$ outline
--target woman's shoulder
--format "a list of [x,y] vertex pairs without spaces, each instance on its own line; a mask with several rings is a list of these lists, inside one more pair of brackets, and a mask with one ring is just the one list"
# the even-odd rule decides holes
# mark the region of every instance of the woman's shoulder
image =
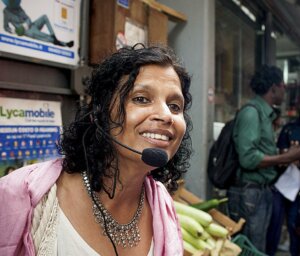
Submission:
[[[30,248],[32,247],[30,238],[26,235],[30,232],[32,209],[33,209],[55,181],[55,176],[59,176],[61,163],[59,160],[53,160],[51,161],[35,164],[23,167],[0,179],[0,217],[1,221],[0,228],[0,232],[2,235],[0,242],[0,252],[8,252],[4,255],[21,255],[25,247]],[[9,247],[7,242],[7,241],[9,241]]]
[[31,197],[37,200],[36,196],[46,189],[46,191],[51,187],[58,177],[61,171],[61,159],[57,159],[39,163],[38,163],[22,167],[9,174],[5,176],[0,179],[0,193],[2,200],[6,198],[14,198],[16,201],[18,198],[23,199],[27,197]]
[[26,166],[25,166],[18,169],[8,175],[5,176],[0,179],[0,189],[2,195],[3,191],[6,195],[11,194],[24,193],[27,186],[26,187],[26,182],[30,174],[39,167],[40,164],[34,164]]

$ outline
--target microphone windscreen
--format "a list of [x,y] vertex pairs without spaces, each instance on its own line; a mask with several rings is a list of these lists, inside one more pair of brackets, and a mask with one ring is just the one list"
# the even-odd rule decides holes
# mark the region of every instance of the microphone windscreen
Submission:
[[166,152],[164,150],[157,148],[147,148],[143,150],[141,160],[148,165],[155,167],[162,167],[167,164],[168,160],[168,156]]

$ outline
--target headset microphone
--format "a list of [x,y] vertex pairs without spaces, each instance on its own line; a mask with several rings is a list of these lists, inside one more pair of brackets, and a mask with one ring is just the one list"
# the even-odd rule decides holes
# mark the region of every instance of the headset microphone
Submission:
[[140,155],[141,155],[141,157],[142,161],[148,165],[155,167],[162,167],[167,164],[168,160],[168,156],[166,152],[164,150],[157,148],[147,148],[145,149],[141,152],[134,149],[128,146],[123,144],[111,136],[110,136],[99,126],[98,121],[98,120],[95,114],[94,115],[94,122],[99,130],[107,137],[111,138],[114,142],[123,147],[131,151]]
[[112,140],[119,145],[131,151],[140,155],[141,155],[141,157],[142,161],[148,165],[155,167],[163,167],[168,161],[168,157],[167,153],[163,150],[158,148],[147,148],[145,149],[141,152],[134,149],[128,146],[123,144],[115,139],[116,138],[111,137]]

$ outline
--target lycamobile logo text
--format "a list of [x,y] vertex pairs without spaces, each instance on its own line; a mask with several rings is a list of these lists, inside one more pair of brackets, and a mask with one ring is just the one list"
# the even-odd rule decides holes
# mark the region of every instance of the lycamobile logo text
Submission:
[[6,109],[1,106],[0,107],[0,117],[5,117],[8,119],[16,117],[27,118],[54,118],[55,113],[54,112],[49,110],[50,109],[44,110],[40,108],[39,110],[32,110],[14,109]]

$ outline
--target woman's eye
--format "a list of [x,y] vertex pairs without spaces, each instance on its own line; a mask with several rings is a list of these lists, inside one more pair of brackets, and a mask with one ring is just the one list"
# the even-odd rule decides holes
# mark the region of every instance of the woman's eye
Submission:
[[171,111],[177,113],[181,112],[182,109],[180,105],[176,104],[169,104],[169,107]]
[[133,102],[145,104],[145,103],[149,103],[151,101],[146,98],[142,96],[138,96],[138,97],[133,98]]

